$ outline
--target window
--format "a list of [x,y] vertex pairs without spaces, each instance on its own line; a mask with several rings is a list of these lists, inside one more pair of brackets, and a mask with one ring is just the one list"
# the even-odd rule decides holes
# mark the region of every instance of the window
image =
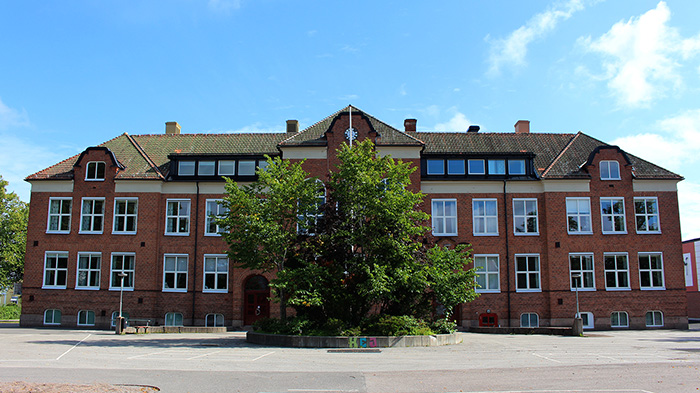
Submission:
[[113,233],[131,234],[135,234],[137,230],[137,222],[138,198],[115,198],[114,219],[114,224]]
[[454,160],[450,159],[452,160],[447,160],[447,167],[448,175],[464,175],[465,173],[465,164],[464,160]]
[[224,318],[223,314],[213,313],[209,314],[207,314],[205,320],[205,326],[208,327],[223,327],[224,325]]
[[499,263],[499,255],[474,255],[474,267],[476,271],[476,281],[478,285],[476,292],[486,293],[491,292],[500,292]]
[[438,236],[457,236],[457,220],[456,199],[434,199],[432,202],[432,211],[431,209],[432,219],[433,235]]
[[570,264],[570,280],[571,289],[574,290],[578,287],[578,290],[595,290],[593,256],[593,254],[569,254]]
[[110,285],[110,290],[118,290],[122,288],[122,278],[119,276],[121,272],[127,275],[123,279],[123,288],[126,290],[134,290],[135,259],[135,254],[131,253],[114,253],[112,256],[111,266]]
[[204,285],[203,292],[227,292],[228,284],[228,268],[229,262],[226,255],[204,255]]
[[619,163],[616,161],[600,161],[600,172],[601,180],[620,180],[620,176]]
[[485,174],[485,167],[484,160],[482,159],[471,159],[469,160],[468,161],[468,173],[471,175],[481,175]]
[[183,318],[182,313],[176,312],[168,312],[165,316],[165,326],[183,326]]
[[593,329],[594,327],[594,318],[593,313],[589,312],[580,312],[579,314],[582,320],[582,324],[584,329]]
[[612,312],[611,317],[611,327],[614,328],[624,328],[629,327],[629,320],[628,315],[626,312],[622,311],[615,311],[617,312]]
[[228,176],[232,176],[235,175],[235,165],[236,161],[232,160],[220,160],[218,164],[219,166],[219,170],[218,174],[224,176],[224,175]]
[[600,198],[601,207],[602,229],[603,233],[626,233],[625,219],[624,200],[623,198]]
[[540,270],[539,255],[515,255],[516,263],[516,291],[520,292],[535,291],[541,291],[540,282]]
[[646,198],[634,198],[635,210],[636,231],[639,233],[659,233],[660,231],[658,205],[657,197],[648,197]]
[[201,176],[214,176],[215,174],[215,170],[216,162],[214,161],[199,161],[198,166],[198,175]]
[[228,211],[223,204],[223,200],[220,199],[206,200],[205,234],[206,235],[219,235],[224,230],[216,222],[216,220],[223,217]]
[[[119,311],[114,311],[111,316],[111,322],[110,324],[113,329],[116,325],[116,321],[119,316]],[[126,319],[128,324],[129,317],[129,313],[122,311],[122,317]]]
[[65,289],[67,284],[68,252],[45,252],[45,259],[44,280],[42,288],[61,289]]
[[94,311],[88,310],[80,310],[78,313],[78,318],[77,325],[80,326],[94,326],[95,324],[95,315]]
[[638,257],[639,261],[640,287],[642,289],[665,289],[664,281],[662,253],[639,253]]
[[85,180],[95,181],[96,180],[105,180],[105,167],[106,167],[104,162],[88,162],[86,169],[86,175]]
[[104,210],[104,205],[105,203],[104,198],[82,198],[81,222],[80,233],[87,233],[100,234],[103,232]]
[[630,289],[627,254],[604,254],[604,265],[606,284],[606,289],[611,290]]
[[645,316],[646,322],[646,326],[649,327],[661,327],[664,325],[663,322],[663,315],[661,311],[648,311]]
[[473,214],[473,231],[474,235],[498,235],[497,205],[497,201],[494,199],[474,199],[472,204]]
[[60,310],[56,309],[47,309],[44,313],[44,325],[59,325],[61,324],[61,320],[62,314]]
[[431,159],[427,159],[429,160],[426,160],[427,166],[427,175],[444,175],[445,171],[444,166],[444,160]]
[[164,257],[164,268],[163,291],[170,292],[183,292],[187,290],[188,259],[188,255],[178,255],[166,254]]
[[268,166],[268,162],[264,160],[260,160],[259,162],[258,160],[258,169],[261,170],[266,170],[266,169]]
[[195,174],[195,161],[179,161],[178,164],[178,176],[194,176]]
[[538,222],[537,199],[513,199],[514,230],[515,234],[523,234],[538,235]]
[[523,313],[525,314],[521,314],[520,321],[520,326],[523,327],[530,328],[539,327],[539,319],[537,314],[535,313]]
[[167,200],[166,221],[166,235],[189,235],[190,205],[190,200]]
[[505,175],[506,171],[505,166],[505,160],[488,160],[488,171],[490,175]]
[[101,253],[78,253],[78,261],[77,274],[76,289],[100,289],[100,277],[101,257]]
[[525,175],[526,172],[525,167],[525,160],[523,159],[518,159],[516,160],[508,160],[508,173],[511,175]]
[[317,188],[318,186],[315,206],[308,206],[312,210],[310,211],[301,212],[303,207],[299,206],[299,211],[297,215],[298,220],[297,231],[299,234],[310,235],[315,235],[319,226],[319,224],[323,218],[323,213],[322,208],[326,201],[326,191],[325,186],[322,181],[316,179],[315,181]]
[[568,227],[568,234],[588,234],[592,233],[590,199],[588,198],[566,198],[566,203]]
[[70,233],[71,209],[72,202],[71,198],[50,198],[49,203],[49,209],[47,231],[49,233]]
[[251,176],[255,175],[255,169],[256,165],[254,160],[240,160],[238,163],[238,175],[241,176]]

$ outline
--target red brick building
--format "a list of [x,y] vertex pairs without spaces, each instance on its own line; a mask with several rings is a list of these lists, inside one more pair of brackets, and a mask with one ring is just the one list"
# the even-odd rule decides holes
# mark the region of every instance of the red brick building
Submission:
[[431,239],[441,244],[472,243],[481,297],[457,309],[457,320],[465,327],[487,324],[506,326],[570,326],[575,315],[577,286],[582,317],[587,328],[685,328],[688,324],[676,185],[682,177],[582,133],[572,134],[530,133],[528,121],[517,121],[514,133],[483,133],[475,126],[460,132],[416,132],[416,120],[407,119],[401,131],[356,108],[348,107],[299,132],[297,121],[287,121],[287,133],[251,134],[182,134],[177,123],[167,123],[165,135],[122,135],[26,178],[32,184],[21,325],[108,326],[118,309],[122,287],[120,273],[124,274],[124,314],[135,323],[147,319],[152,323],[167,324],[242,326],[271,313],[266,275],[231,267],[211,216],[217,214],[224,189],[223,175],[241,182],[255,180],[255,168],[264,164],[264,154],[295,160],[305,159],[305,169],[322,180],[338,161],[334,153],[341,143],[371,138],[380,152],[413,163],[418,169],[412,176],[412,185],[425,194],[424,209],[433,216]]
[[700,238],[683,241],[682,245],[687,293],[688,309],[688,318],[695,320],[700,320],[700,287],[699,283],[700,277]]

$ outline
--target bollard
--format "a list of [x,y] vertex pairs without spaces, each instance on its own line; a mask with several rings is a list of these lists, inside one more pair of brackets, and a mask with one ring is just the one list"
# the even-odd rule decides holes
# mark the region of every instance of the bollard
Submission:
[[117,317],[115,323],[115,333],[118,334],[123,334],[126,332],[124,332],[126,325],[126,319],[123,317]]
[[583,336],[583,322],[582,318],[574,318],[572,329],[572,335],[575,336]]

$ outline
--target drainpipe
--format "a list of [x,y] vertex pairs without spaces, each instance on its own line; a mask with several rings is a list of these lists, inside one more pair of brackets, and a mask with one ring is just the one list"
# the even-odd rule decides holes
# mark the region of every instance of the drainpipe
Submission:
[[192,302],[192,312],[191,325],[194,326],[195,324],[196,296],[197,274],[198,269],[197,268],[198,235],[200,193],[199,180],[196,183],[196,191],[195,214],[194,237],[194,243],[193,270]]
[[509,243],[509,235],[508,217],[507,194],[507,180],[503,180],[503,195],[504,199],[503,206],[504,204],[503,212],[504,210],[505,230],[505,250],[506,272],[506,284],[507,306],[507,317],[508,327],[511,327],[511,298],[510,275],[511,268],[510,264]]

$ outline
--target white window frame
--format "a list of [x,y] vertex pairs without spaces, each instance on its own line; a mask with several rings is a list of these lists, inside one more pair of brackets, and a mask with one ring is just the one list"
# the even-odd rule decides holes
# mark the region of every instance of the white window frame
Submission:
[[[568,234],[572,234],[576,235],[581,234],[593,234],[592,225],[592,215],[590,199],[589,197],[566,197],[565,207],[567,218],[566,225]],[[570,219],[575,217],[578,229],[579,230],[572,231],[570,225]],[[581,221],[586,218],[587,218],[590,229],[588,230],[582,230]],[[576,202],[576,212],[569,212],[569,202]],[[588,213],[581,212],[581,203],[587,203]]]
[[[85,177],[85,181],[104,181],[106,176],[106,163],[103,161],[91,161],[86,164]],[[103,170],[103,174],[102,178],[98,177],[100,164],[102,165]],[[94,165],[94,177],[89,177],[90,173],[90,167]]]
[[[635,227],[638,234],[656,234],[661,233],[658,198],[656,197],[635,197],[634,200]],[[654,213],[647,213],[647,203],[652,200],[657,211]],[[658,229],[649,230],[649,223],[654,217],[656,220],[656,224]],[[637,201],[642,201],[644,205],[644,212],[640,213],[637,210]],[[640,229],[639,222],[640,219],[643,219],[645,224],[646,229]]]
[[[458,232],[457,207],[457,199],[451,198],[453,199],[431,199],[431,210],[432,232],[434,236],[457,236]],[[446,211],[447,203],[454,204],[454,215],[448,215]],[[447,220],[453,223],[454,232],[450,232],[446,231],[447,226]],[[443,215],[436,214],[440,208],[439,205],[442,205],[442,209]],[[442,222],[441,228],[438,223]]]
[[[102,259],[102,254],[99,252],[78,252],[76,274],[76,279],[75,290],[100,290]],[[88,257],[88,264],[87,268],[81,268],[80,263],[82,257]],[[81,272],[85,272],[87,285],[80,285],[80,278]],[[90,267],[94,257],[99,258],[96,268]],[[97,285],[89,285],[92,276],[96,275]]]
[[[49,199],[49,207],[47,223],[47,228],[46,233],[55,234],[65,234],[70,233],[71,226],[72,206],[72,197],[53,197]],[[51,222],[53,216],[57,218],[57,229],[51,230]],[[58,202],[59,211],[56,213],[51,212],[52,205],[54,202]],[[68,202],[68,212],[66,213],[62,212],[64,202]],[[60,229],[62,224],[66,219],[68,228],[64,230]]]
[[[187,292],[188,287],[189,255],[187,254],[169,254],[165,253],[163,260],[163,271],[162,292]],[[174,287],[166,287],[166,279],[168,275],[172,275]],[[174,269],[167,269],[167,263],[169,258],[174,258],[175,262]],[[178,287],[179,277],[184,274],[185,278],[185,288]],[[180,263],[184,258],[185,266],[184,271],[180,269]]]
[[[488,173],[490,175],[506,175],[507,173],[507,163],[505,159],[488,159],[487,161]],[[499,167],[498,163],[502,163],[503,167],[502,172],[498,172],[495,170],[499,169]],[[494,171],[492,171],[492,162]]]
[[[639,281],[641,290],[665,290],[665,280],[663,258],[663,254],[660,252],[638,252],[639,274]],[[651,256],[658,257],[660,262],[661,266],[660,268],[652,268],[651,263]],[[661,285],[653,285],[653,273],[660,273],[661,277]],[[642,257],[646,257],[650,258],[649,263],[649,268],[643,269],[641,259]],[[649,281],[652,285],[644,286],[643,283],[643,279],[642,278],[644,274],[649,275]]]
[[583,329],[594,329],[595,326],[594,321],[594,316],[592,312],[579,312],[579,314],[583,321]]
[[[180,160],[182,161],[178,161],[178,176],[195,176],[196,170],[196,161],[192,160]],[[191,165],[191,174],[190,171],[189,171],[185,173],[183,171],[183,164],[186,164],[187,166]]]
[[[628,328],[629,326],[629,316],[627,312],[623,311],[613,311],[611,314],[611,328]],[[624,325],[620,321],[622,315],[624,315],[625,321]],[[615,325],[614,320],[614,315],[617,315],[617,322]]]
[[[118,291],[122,289],[120,285],[113,286],[113,279],[118,273],[123,272],[127,274],[124,280],[125,284],[123,291],[133,291],[135,286],[135,253],[131,252],[112,252],[110,258],[110,267],[109,290]],[[133,266],[128,269],[123,268],[126,257],[131,257],[133,261]],[[115,257],[122,257],[122,269],[116,269],[115,267]],[[117,276],[116,282],[121,283],[121,279]],[[131,286],[127,285],[131,282]]]
[[[202,160],[197,162],[197,175],[200,176],[216,176],[217,165],[215,160]],[[210,173],[203,173],[203,169],[206,169],[206,167],[210,167],[211,171]]]
[[[445,161],[442,159],[426,159],[426,174],[429,175],[445,175]],[[431,171],[431,167],[430,162],[437,163],[437,162],[441,163],[441,171],[435,172],[436,171]]]
[[[541,259],[539,254],[515,254],[514,259],[515,278],[516,292],[542,292],[541,269]],[[518,268],[518,258],[526,258],[526,270],[520,271]],[[528,288],[519,288],[518,284],[523,274],[525,277]],[[537,270],[530,270],[530,258],[537,258]],[[536,274],[537,280],[537,287],[533,286],[531,282],[534,273]]]
[[[204,262],[203,271],[204,269],[202,292],[205,293],[228,293],[229,271],[229,267],[230,263],[226,254],[204,254]],[[215,288],[207,288],[207,276],[214,276],[214,284]],[[218,288],[218,285],[220,276],[225,276],[224,283],[225,281],[225,288]],[[222,259],[226,261],[226,270],[224,271],[219,270],[219,263]],[[214,264],[214,270],[208,270],[207,264],[208,260]]]
[[[511,175],[526,175],[527,171],[527,161],[524,159],[509,159],[508,162],[508,174]],[[512,167],[511,168],[511,163],[517,163],[522,164],[522,172],[515,172],[511,171]]]
[[[104,197],[84,197],[81,201],[81,213],[79,234],[102,234],[104,230],[105,212],[106,209]],[[95,213],[95,202],[101,202],[102,209],[101,213]],[[90,225],[88,230],[84,229],[83,222],[85,218],[89,219]],[[91,211],[89,214],[85,212],[85,203],[89,203]],[[98,217],[100,218],[99,230],[95,230],[95,222]]]
[[[179,312],[167,312],[165,315],[164,322],[164,326],[184,326],[183,323],[184,321],[183,314]],[[179,324],[177,324],[177,320],[179,316]]]
[[[469,175],[485,175],[486,173],[486,164],[484,159],[469,159],[467,162],[467,170]],[[480,162],[482,167],[481,171],[472,170],[471,162]]]
[[[210,313],[205,316],[205,327],[224,327],[225,325],[225,320],[223,314],[219,313]],[[209,322],[210,316],[213,320],[213,324],[209,324]],[[216,323],[220,321],[220,323]]]
[[[629,258],[627,253],[604,253],[604,258],[603,263],[605,283],[607,291],[626,291],[630,290],[630,273]],[[627,278],[627,286],[625,287],[619,285],[619,273],[625,273]],[[618,257],[625,257],[627,264],[626,269],[618,269]],[[615,265],[614,269],[608,269],[606,262],[607,257],[615,257]],[[615,280],[618,286],[608,286],[608,273],[614,274]]]
[[[595,266],[594,257],[593,253],[570,253],[569,256],[570,284],[571,291],[576,291],[574,283],[574,279],[573,275],[576,273],[580,275],[578,291],[596,291],[595,278]],[[581,269],[573,269],[572,264],[572,257],[575,258],[590,258],[591,265],[590,269],[584,269],[583,261],[581,261]],[[586,274],[590,279],[591,286],[583,286],[587,282],[584,278]]]
[[313,182],[318,186],[316,198],[316,212],[308,214],[297,214],[298,221],[297,224],[297,233],[299,234],[312,236],[315,235],[318,228],[318,221],[324,218],[324,213],[322,207],[326,202],[326,197],[327,191],[324,182],[316,178]]
[[[95,326],[95,312],[92,310],[79,310],[77,317],[77,326]],[[81,316],[85,314],[85,321],[81,323]],[[92,323],[90,323],[90,316],[92,316]]]
[[[223,176],[234,176],[236,172],[236,168],[237,164],[236,160],[219,160],[218,163],[218,175]],[[229,172],[226,172],[222,170],[222,164],[224,163],[229,164],[229,162],[232,167],[230,168],[233,169]]]
[[[43,280],[42,289],[66,289],[68,280],[68,264],[69,252],[65,251],[46,251],[45,253],[43,275]],[[47,274],[49,271],[53,272],[53,282],[47,282]],[[49,258],[55,258],[55,267],[48,267]],[[59,264],[59,260],[65,260],[65,267],[61,267]],[[62,284],[59,283],[60,276],[63,276]]]
[[[57,326],[61,325],[62,314],[61,310],[57,309],[46,309],[44,312],[43,325],[48,326]],[[47,315],[50,311],[51,313],[51,321],[53,322],[47,322]],[[56,314],[58,314],[58,322],[55,322],[56,318]]]
[[[207,199],[205,202],[205,236],[221,236],[221,232],[224,230],[217,224],[213,221],[222,217],[228,210],[222,205],[223,199]],[[212,224],[214,227],[214,232],[211,231]]]
[[[513,227],[514,235],[521,236],[535,236],[539,235],[539,223],[538,202],[537,198],[513,198]],[[528,207],[528,202],[534,202],[534,216],[528,214],[527,205]],[[535,231],[528,231],[528,221],[534,219],[535,225]],[[521,203],[523,204],[523,214],[516,214],[516,205]],[[524,225],[524,231],[518,231],[518,226],[520,220]]]
[[[238,176],[253,176],[255,175],[256,165],[256,161],[254,160],[238,160],[236,170],[238,174]],[[252,163],[252,168],[253,172],[248,174],[247,171],[242,171],[242,167],[247,170],[248,169],[247,166]],[[242,173],[242,172],[246,172],[246,173]]]
[[[603,234],[627,234],[625,203],[624,197],[601,197],[600,200],[601,222],[601,229]],[[621,218],[622,226],[622,230],[615,230],[615,218]],[[615,212],[614,207],[617,202],[621,202],[622,208],[622,212]],[[610,203],[611,212],[605,214],[603,204],[605,203]],[[606,219],[609,219],[612,226],[612,230],[605,230]]]
[[[166,199],[166,208],[165,217],[166,221],[165,226],[165,235],[170,236],[189,236],[190,230],[190,219],[192,203],[190,199]],[[177,208],[175,210],[175,214],[169,215],[169,207],[171,203],[173,204],[177,204]],[[175,221],[174,231],[170,232],[168,226],[169,219]],[[181,220],[185,220],[187,229],[186,231],[179,231]],[[184,203],[187,203],[187,213],[181,215],[180,212]]]
[[[531,312],[521,313],[519,320],[520,320],[520,327],[531,328],[535,328],[539,327],[539,316],[537,313]],[[523,317],[527,315],[528,321],[528,326],[523,326]],[[533,315],[536,320],[536,322],[535,326],[532,326],[532,321]]]
[[[485,286],[477,286],[475,290],[478,293],[500,293],[500,258],[498,254],[476,254],[473,256],[474,260],[475,275],[484,277]],[[489,284],[490,282],[489,277],[496,276],[497,288],[492,288]],[[484,263],[483,262],[484,270],[477,268],[477,259],[483,259]],[[496,267],[495,271],[490,269],[490,263],[495,257]]]
[[[481,198],[472,200],[472,214],[473,236],[499,236],[498,210],[498,200],[494,198]],[[495,203],[495,215],[488,215],[486,207],[487,203]],[[477,216],[477,211],[476,204],[479,203],[484,203],[483,215]],[[483,232],[477,232],[477,220],[483,221]],[[495,222],[495,232],[490,232],[488,229],[488,222]]]
[[[138,197],[120,197],[114,199],[113,227],[113,234],[137,234],[138,218]],[[121,201],[126,203],[126,211],[122,214],[118,212],[118,205]],[[133,218],[133,230],[126,230],[127,225],[129,218]],[[128,213],[129,206],[133,201],[135,204],[134,213]],[[123,219],[123,230],[117,228],[118,224],[118,218]]]
[[[600,180],[621,180],[620,167],[619,162],[614,160],[602,160],[599,162],[600,174]],[[613,175],[611,172],[611,165],[616,168],[617,173],[617,177],[613,177]]]
[[[465,175],[466,171],[465,163],[464,159],[447,159],[446,162],[446,171],[447,175]],[[461,163],[461,171],[453,171],[451,170],[451,166],[450,164],[454,162]]]
[[[663,312],[659,310],[650,310],[645,313],[645,326],[648,327],[663,327],[664,323]],[[652,324],[649,324],[647,320],[647,315],[651,313],[652,315]],[[660,319],[660,321],[657,321],[657,319]],[[658,314],[658,318],[657,317]]]

